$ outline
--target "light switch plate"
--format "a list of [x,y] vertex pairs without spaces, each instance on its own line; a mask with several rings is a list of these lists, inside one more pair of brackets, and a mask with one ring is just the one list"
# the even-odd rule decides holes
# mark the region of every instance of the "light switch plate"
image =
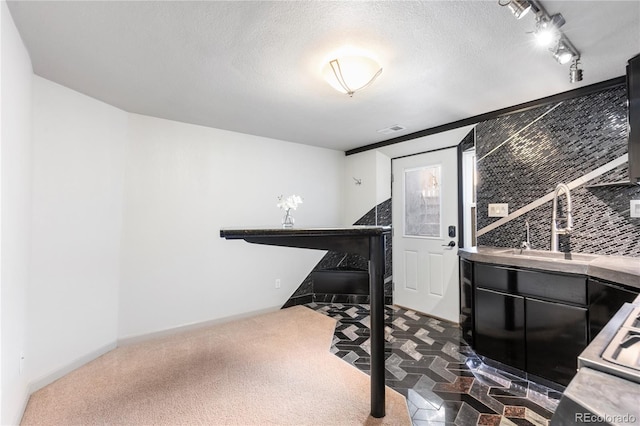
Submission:
[[491,217],[504,217],[508,216],[508,204],[506,203],[497,203],[499,204],[493,203],[495,204],[489,204],[488,207],[488,216]]
[[635,218],[639,218],[640,216],[640,200],[630,200],[630,217]]

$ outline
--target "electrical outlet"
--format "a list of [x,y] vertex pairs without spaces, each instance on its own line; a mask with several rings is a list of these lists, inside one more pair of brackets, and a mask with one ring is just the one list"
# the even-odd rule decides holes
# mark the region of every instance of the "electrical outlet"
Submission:
[[630,217],[635,218],[640,218],[640,200],[630,200]]
[[495,203],[497,204],[488,204],[488,216],[491,217],[504,217],[508,216],[508,205],[507,203],[503,203],[499,204]]
[[275,288],[277,289],[281,288],[281,281],[279,278],[275,280]]

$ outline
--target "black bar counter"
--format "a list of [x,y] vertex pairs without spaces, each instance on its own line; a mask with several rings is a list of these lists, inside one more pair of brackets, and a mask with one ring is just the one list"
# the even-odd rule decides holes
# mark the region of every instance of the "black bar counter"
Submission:
[[325,250],[359,254],[368,260],[370,303],[370,328],[371,356],[370,374],[371,382],[371,415],[376,418],[385,417],[385,370],[384,347],[384,288],[385,240],[391,233],[391,227],[373,226],[355,226],[340,228],[223,228],[220,232],[221,237],[227,239],[241,239],[251,243],[278,246]]

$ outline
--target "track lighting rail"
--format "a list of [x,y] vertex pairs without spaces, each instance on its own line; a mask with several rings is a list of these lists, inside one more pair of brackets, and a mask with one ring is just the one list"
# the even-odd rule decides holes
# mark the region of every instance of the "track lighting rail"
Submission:
[[539,0],[498,0],[499,6],[507,6],[516,18],[520,19],[530,12],[535,16],[536,24],[535,36],[541,44],[548,46],[553,56],[559,64],[563,65],[571,63],[569,77],[572,84],[583,80],[583,71],[579,66],[580,53],[566,35],[560,29],[566,22],[563,16],[559,13],[551,15],[545,10]]

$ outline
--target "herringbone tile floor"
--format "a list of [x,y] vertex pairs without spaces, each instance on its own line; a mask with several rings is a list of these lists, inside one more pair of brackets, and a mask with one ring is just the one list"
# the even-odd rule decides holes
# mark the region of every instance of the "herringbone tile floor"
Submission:
[[[406,396],[414,426],[448,424],[461,426],[480,425],[547,425],[561,397],[559,392],[485,365],[461,338],[461,330],[457,325],[395,306],[386,306],[385,354],[386,360],[386,384]],[[305,306],[338,319],[331,352],[363,371],[369,373],[369,305],[361,305],[309,303]]]

